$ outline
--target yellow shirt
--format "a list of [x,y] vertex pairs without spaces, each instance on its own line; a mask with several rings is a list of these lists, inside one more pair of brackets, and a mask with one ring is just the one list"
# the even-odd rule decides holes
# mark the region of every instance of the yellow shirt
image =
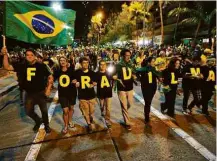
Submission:
[[158,71],[161,71],[165,69],[166,67],[166,57],[162,58],[163,57],[158,57],[155,62],[156,68]]
[[141,63],[142,63],[146,56],[144,55],[142,58],[138,56],[136,59],[136,65],[137,63],[136,67],[141,67]]

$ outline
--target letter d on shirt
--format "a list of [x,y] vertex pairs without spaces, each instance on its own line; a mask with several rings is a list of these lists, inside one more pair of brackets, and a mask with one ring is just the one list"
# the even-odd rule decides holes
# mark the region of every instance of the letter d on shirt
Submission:
[[90,86],[90,77],[88,76],[81,76],[81,88],[84,89],[85,89],[85,86],[88,87]]
[[36,71],[36,68],[27,68],[27,81],[31,81],[31,76],[35,76],[35,72],[33,71]]
[[[132,75],[132,70],[129,68],[123,67],[122,69],[123,73],[123,76],[124,80],[128,80],[131,79]],[[128,76],[126,71],[126,70],[128,70]]]

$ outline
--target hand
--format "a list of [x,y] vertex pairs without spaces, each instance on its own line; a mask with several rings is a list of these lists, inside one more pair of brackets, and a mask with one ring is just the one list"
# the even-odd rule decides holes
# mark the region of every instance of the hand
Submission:
[[205,77],[201,74],[199,74],[200,79],[203,79]]
[[137,79],[136,75],[133,74],[132,76],[133,80],[136,80]]
[[78,87],[76,88],[80,87],[80,83],[78,82],[77,81],[75,86]]
[[95,82],[93,82],[93,86],[96,86],[98,84]]
[[71,83],[76,84],[77,82],[77,80],[75,79],[71,81],[73,82]]
[[163,82],[163,78],[159,78],[159,82]]
[[119,79],[118,78],[117,75],[114,75],[113,78],[115,80]]
[[6,55],[8,52],[6,47],[2,47],[1,52],[3,55]]
[[48,88],[46,88],[45,91],[45,96],[47,96],[47,97],[51,94],[51,90]]

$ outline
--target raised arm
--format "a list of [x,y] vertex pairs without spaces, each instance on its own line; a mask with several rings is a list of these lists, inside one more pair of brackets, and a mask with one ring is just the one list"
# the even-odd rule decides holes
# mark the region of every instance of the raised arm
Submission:
[[9,64],[8,58],[8,54],[7,49],[8,48],[4,47],[1,49],[1,53],[3,54],[3,68],[7,70],[12,71],[14,70],[13,66]]

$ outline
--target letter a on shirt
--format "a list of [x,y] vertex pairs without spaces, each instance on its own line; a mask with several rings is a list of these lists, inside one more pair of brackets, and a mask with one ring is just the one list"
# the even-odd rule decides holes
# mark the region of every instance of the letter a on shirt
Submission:
[[[124,80],[128,80],[131,79],[132,75],[132,70],[129,68],[124,67],[122,68],[123,74],[123,76]],[[128,70],[128,74],[127,76],[127,71],[125,70]]]
[[[67,87],[70,83],[70,79],[68,75],[61,75],[59,79],[60,86],[65,87]],[[63,79],[67,80],[65,81],[67,82],[63,83]]]
[[27,81],[31,81],[31,77],[34,76],[35,76],[35,74],[36,68],[27,68]]
[[90,87],[90,77],[88,76],[81,76],[81,88],[84,89],[85,89],[85,85],[87,87]]
[[111,87],[110,86],[109,82],[106,76],[102,76],[101,83],[101,88],[107,87]]
[[209,77],[208,75],[207,81],[215,81],[215,74],[211,69],[209,72]]

